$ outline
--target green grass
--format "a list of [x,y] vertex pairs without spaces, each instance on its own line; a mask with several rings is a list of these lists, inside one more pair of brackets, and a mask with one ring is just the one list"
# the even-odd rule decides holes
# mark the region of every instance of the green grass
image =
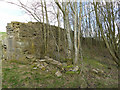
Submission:
[[[76,88],[80,87],[84,87],[84,88],[88,86],[88,87],[105,88],[105,87],[110,88],[116,88],[118,83],[117,82],[117,68],[114,67],[112,70],[109,70],[107,69],[107,65],[103,64],[102,64],[98,61],[94,59],[84,58],[84,65],[85,65],[84,69],[84,73],[80,74],[74,73],[61,73],[64,74],[60,77],[55,76],[55,74],[51,72],[41,71],[40,69],[34,70],[31,67],[31,66],[28,61],[19,61],[13,60],[7,61],[3,61],[3,68],[2,66],[3,74],[3,78],[2,85],[3,83],[3,88],[57,88],[61,87],[66,88],[70,88],[74,87]],[[91,71],[94,67],[94,69],[98,68],[103,70],[105,75],[98,75],[91,72]],[[81,78],[84,75],[85,80]],[[114,71],[113,73],[110,74],[110,72],[110,71]],[[110,77],[108,77],[109,75],[109,73],[110,75]],[[87,83],[85,81],[86,79]],[[89,83],[89,85],[86,84]],[[104,68],[99,68],[102,67]]]
[[[93,49],[84,48],[84,52],[83,65],[82,67],[80,63],[80,71],[82,68],[83,72],[81,72],[79,71],[74,73],[73,71],[63,72],[61,77],[58,77],[55,75],[56,69],[53,68],[53,69],[54,70],[46,72],[45,70],[36,69],[38,70],[33,70],[33,65],[30,64],[30,61],[22,60],[15,60],[3,61],[2,64],[2,87],[5,88],[61,88],[76,88],[80,87],[85,88],[87,87],[92,88],[117,88],[118,86],[118,72],[117,68],[113,64],[112,60],[105,57],[104,59],[103,57],[104,55],[109,56],[106,49],[103,50],[105,51],[99,51],[102,49]],[[71,65],[72,60],[64,59],[64,62],[70,63],[70,65],[63,67],[68,70],[68,69],[73,68],[73,65]],[[103,71],[103,73],[99,73],[97,74],[92,71],[94,69],[98,69],[101,71]],[[2,33],[4,37],[7,34],[3,33]],[[110,67],[112,69],[107,69]],[[103,52],[105,53],[100,53]],[[1,35],[1,31],[0,33]]]
[[[81,72],[79,71],[74,73],[73,71],[63,72],[61,77],[58,77],[55,75],[56,69],[52,68],[54,69],[51,71],[46,72],[44,69],[44,71],[39,69],[35,70],[33,70],[33,65],[30,64],[30,61],[24,60],[15,60],[3,61],[2,64],[2,87],[5,88],[61,88],[76,88],[80,87],[85,88],[87,87],[92,88],[117,88],[118,86],[118,71],[114,64],[110,64],[113,62],[111,62],[112,60],[106,58],[102,58],[104,54],[97,53],[95,53],[99,51],[94,51],[86,49],[84,53],[83,65],[82,67],[80,63],[80,71],[82,68],[83,72]],[[99,73],[97,74],[92,71],[94,69],[98,69],[101,71],[103,71],[103,73]],[[69,64],[71,65],[69,65],[63,68],[68,69],[73,68],[73,65]],[[112,69],[107,69],[110,67]],[[70,60],[69,60],[70,62],[72,61]],[[67,60],[66,58],[65,60]],[[95,58],[96,57],[98,58]]]
[[104,68],[107,68],[107,65],[102,63],[99,61],[91,58],[87,58],[85,57],[83,62],[86,64],[88,64],[94,68],[102,68],[100,67]]
[[[55,75],[56,69],[53,68],[53,69],[54,70],[46,72],[45,70],[36,69],[38,70],[33,70],[33,65],[30,64],[30,61],[22,60],[15,60],[3,61],[2,64],[2,87],[5,88],[60,88],[58,87],[65,88],[76,88],[80,87],[85,88],[87,87],[92,88],[117,88],[118,86],[118,71],[117,69],[110,58],[105,58],[110,56],[106,48],[97,47],[93,48],[88,48],[87,46],[83,46],[83,53],[84,57],[83,61],[83,65],[82,67],[80,63],[80,71],[82,68],[83,72],[78,71],[78,72],[69,71],[65,72],[62,72],[62,76],[60,77],[58,77]],[[68,66],[64,67],[64,68],[68,70],[68,69],[73,68],[73,65],[71,65],[72,59],[63,59],[63,61],[69,64]],[[94,69],[98,69],[101,71],[103,71],[103,73],[99,73],[97,74],[92,71]],[[3,40],[5,36],[6,38],[6,33],[4,32],[0,32],[1,35],[2,33]],[[112,69],[107,69],[110,67]]]
[[4,39],[6,36],[7,35],[6,32],[0,32],[0,37],[2,34],[2,38],[1,36],[0,38]]
[[0,34],[6,34],[6,32],[0,32]]

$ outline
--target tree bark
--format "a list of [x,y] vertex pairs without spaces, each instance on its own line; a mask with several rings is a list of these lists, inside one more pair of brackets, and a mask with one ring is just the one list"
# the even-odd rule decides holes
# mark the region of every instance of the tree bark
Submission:
[[74,2],[75,11],[74,20],[74,44],[75,52],[75,56],[74,65],[77,65],[78,63],[78,53],[77,40],[77,4],[78,3]]
[[110,47],[108,42],[104,34],[103,30],[102,25],[99,20],[97,10],[97,1],[95,6],[95,2],[94,4],[93,2],[95,11],[96,19],[97,23],[100,29],[102,37],[109,51],[112,56],[115,63],[119,66],[120,66],[120,62],[118,61],[120,61],[115,55],[115,54]]

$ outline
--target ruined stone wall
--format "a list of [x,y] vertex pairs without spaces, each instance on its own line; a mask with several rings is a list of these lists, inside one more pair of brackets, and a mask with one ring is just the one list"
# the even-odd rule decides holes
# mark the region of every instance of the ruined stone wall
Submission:
[[[37,22],[22,23],[18,22],[10,22],[12,23],[8,23],[6,27],[7,29],[7,42],[8,40],[7,47],[7,58],[8,60],[13,59],[19,60],[24,59],[26,59],[28,55],[32,57],[38,58],[42,58],[46,55],[53,58],[57,59],[61,59],[66,57],[66,47],[67,42],[65,40],[66,36],[65,35],[65,30],[60,28],[60,32],[61,38],[60,36],[60,41],[59,54],[58,52],[58,48],[57,44],[58,38],[58,27],[45,24],[45,28],[43,27],[43,23]],[[49,33],[46,36],[46,42],[48,46],[46,51],[45,53],[45,49],[44,32],[44,28],[46,31],[46,33],[49,29]]]

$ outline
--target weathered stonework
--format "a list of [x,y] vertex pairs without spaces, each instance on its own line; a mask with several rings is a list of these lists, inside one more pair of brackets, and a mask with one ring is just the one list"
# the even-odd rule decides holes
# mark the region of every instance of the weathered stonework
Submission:
[[[65,58],[66,56],[66,44],[67,42],[65,40],[66,36],[65,35],[65,30],[60,28],[60,32],[61,36],[60,39],[60,43],[59,52],[61,53],[58,53],[58,46],[57,48],[58,42],[58,27],[45,24],[45,28],[44,27],[43,29],[43,23],[37,22],[30,22],[26,23],[16,22],[10,22],[12,23],[8,23],[6,27],[7,29],[7,59],[10,60],[12,59],[17,60],[26,59],[27,55],[32,55],[36,58],[42,58],[46,55],[53,58],[58,59]],[[46,37],[46,42],[44,40],[44,29],[47,31],[48,29],[49,31],[49,35],[47,34]],[[47,43],[48,46],[46,52],[45,51],[45,43]]]

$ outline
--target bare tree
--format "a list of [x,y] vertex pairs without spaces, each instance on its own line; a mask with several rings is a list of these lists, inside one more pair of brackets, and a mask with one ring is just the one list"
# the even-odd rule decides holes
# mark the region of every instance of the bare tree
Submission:
[[[102,23],[101,23],[99,18],[98,15],[98,9],[100,9],[100,3],[96,2],[97,3],[93,2],[94,7],[95,11],[96,19],[98,26],[99,26],[102,37],[109,51],[112,56],[115,63],[119,66],[120,64],[120,58],[117,52],[117,49],[114,48],[117,47],[115,35],[115,28],[114,24],[115,26],[114,20],[113,9],[112,5],[113,7],[113,3],[110,3],[106,2],[106,7],[103,9],[105,9],[107,10],[106,15],[103,11],[103,10],[102,8],[102,13],[104,14],[102,14],[104,17],[105,22],[107,22],[107,24],[110,24],[106,26],[108,27],[107,30],[108,34],[107,34],[109,38],[108,40],[105,35],[104,30]],[[110,12],[108,9],[109,7],[111,10]],[[110,16],[111,14],[112,16],[112,17]],[[111,18],[113,17],[113,19]],[[113,30],[112,28],[113,26]],[[107,16],[109,17],[106,17]]]
[[81,24],[82,20],[82,14],[81,16],[82,12],[82,4],[81,0],[80,0],[80,4],[79,5],[80,9],[79,14],[79,19],[78,32],[78,54],[80,54],[81,60],[81,64],[83,61],[83,56],[82,51],[81,38],[82,37],[81,32],[81,28],[82,24],[81,26],[82,22]]
[[73,11],[75,11],[74,20],[74,42],[75,54],[75,58],[74,63],[75,65],[78,64],[78,53],[77,40],[77,3],[75,1],[74,6],[75,10]]
[[67,54],[68,52],[68,59],[71,59],[72,53],[71,55],[72,49],[72,42],[70,33],[69,20],[69,8],[68,3],[64,3],[65,5],[65,10],[64,10],[58,1],[58,0],[55,2],[56,4],[62,12],[63,14],[64,22],[66,29],[65,27],[67,36],[68,45],[68,49]]

